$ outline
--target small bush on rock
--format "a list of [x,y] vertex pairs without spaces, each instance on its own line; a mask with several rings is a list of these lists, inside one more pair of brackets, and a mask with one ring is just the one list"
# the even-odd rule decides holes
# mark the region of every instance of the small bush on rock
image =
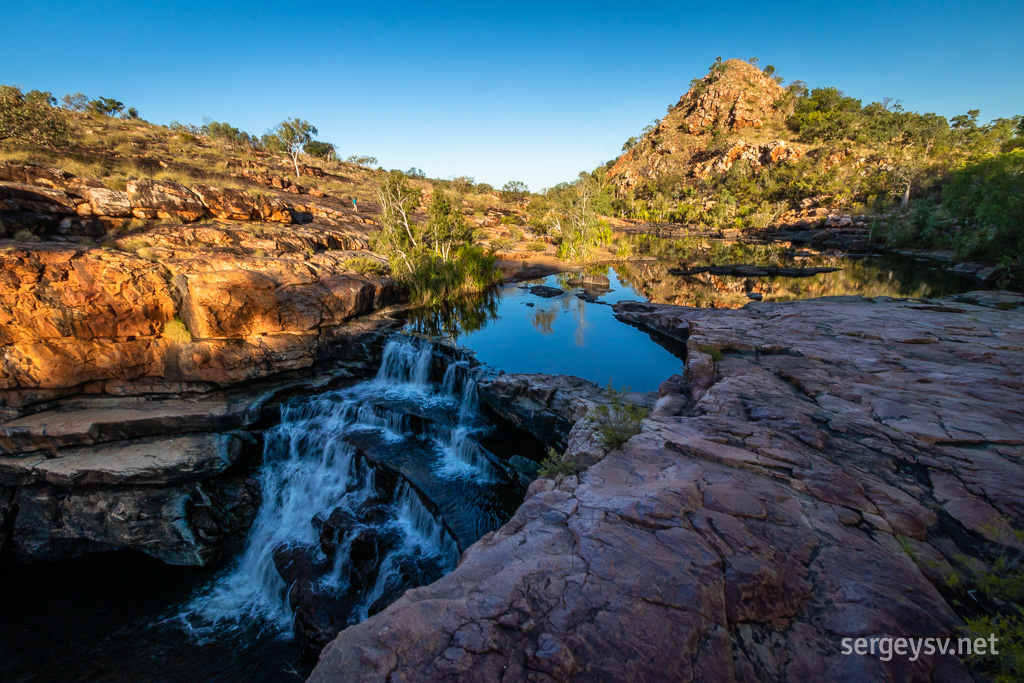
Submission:
[[387,264],[375,259],[367,257],[355,257],[345,261],[345,266],[362,275],[387,275],[390,271]]
[[22,242],[39,242],[40,238],[27,229],[21,229],[14,233],[13,238],[15,241]]
[[597,434],[603,444],[612,448],[617,448],[640,432],[640,423],[648,414],[648,409],[628,402],[625,389],[615,390],[609,382],[607,390],[610,400],[609,404],[598,406],[594,412],[594,418],[597,423]]
[[184,322],[177,317],[164,323],[163,332],[163,336],[173,342],[182,344],[192,342],[192,336]]
[[549,448],[538,473],[539,478],[553,478],[559,476],[567,476],[577,473],[578,469],[577,464],[564,459],[564,455],[559,454],[554,448]]

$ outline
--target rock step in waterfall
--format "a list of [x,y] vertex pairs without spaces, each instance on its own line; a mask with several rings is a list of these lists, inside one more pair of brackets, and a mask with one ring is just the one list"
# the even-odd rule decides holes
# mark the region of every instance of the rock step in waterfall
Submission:
[[280,424],[266,433],[260,480],[263,500],[241,557],[182,611],[180,622],[199,637],[223,628],[247,628],[255,622],[269,623],[286,634],[290,626],[304,654],[312,657],[341,630],[386,607],[407,589],[434,581],[455,567],[461,551],[510,518],[522,497],[522,485],[507,464],[479,444],[494,427],[478,410],[476,369],[424,339],[396,334],[386,345],[377,377],[350,387],[282,405]]

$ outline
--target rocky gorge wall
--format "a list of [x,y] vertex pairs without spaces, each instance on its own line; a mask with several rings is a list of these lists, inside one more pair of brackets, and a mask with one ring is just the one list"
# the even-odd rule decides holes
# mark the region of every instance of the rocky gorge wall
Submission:
[[[370,262],[381,259],[368,251],[366,221],[313,194],[300,206],[271,195],[200,185],[190,188],[167,181],[129,180],[126,191],[110,190],[97,182],[45,167],[1,165],[0,170],[0,229],[26,225],[48,242],[0,242],[0,562],[56,559],[98,550],[133,548],[174,564],[202,565],[218,560],[251,524],[261,495],[251,468],[263,423],[276,411],[276,395],[361,374],[380,349],[381,331],[395,324],[371,314],[402,300],[402,293],[388,278],[360,275],[349,264],[354,256]],[[101,234],[112,231],[101,248],[82,235]]]
[[[1021,457],[1024,453],[1024,297],[982,293],[933,302],[835,297],[723,311],[627,302],[615,305],[620,319],[687,344],[686,375],[666,381],[641,433],[579,475],[536,481],[512,521],[466,550],[457,569],[432,585],[411,591],[382,613],[344,631],[325,649],[310,680],[822,680],[972,680],[959,658],[934,655],[916,659],[843,656],[841,638],[867,636],[946,637],[960,625],[946,579],[955,568],[1018,548],[1010,529],[1024,522]],[[510,398],[550,426],[564,423],[576,410],[556,397],[572,389],[529,390],[539,379],[502,379]]]
[[124,393],[177,392],[222,386],[308,366],[332,354],[332,346],[345,345],[343,326],[347,321],[398,301],[401,295],[389,280],[361,276],[345,269],[347,253],[327,251],[310,256],[303,252],[258,256],[230,251],[203,253],[185,243],[202,231],[201,244],[232,236],[227,228],[160,229],[149,237],[160,242],[158,259],[150,260],[134,254],[90,248],[49,245],[0,249],[0,408],[15,409],[39,401],[76,393]]

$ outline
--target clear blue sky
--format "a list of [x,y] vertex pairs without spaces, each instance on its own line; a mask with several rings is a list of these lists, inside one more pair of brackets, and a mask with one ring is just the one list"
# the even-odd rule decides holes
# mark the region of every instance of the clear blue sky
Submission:
[[518,178],[538,190],[617,156],[623,142],[677,101],[692,78],[702,76],[716,57],[759,57],[762,65],[772,63],[786,80],[800,79],[812,86],[833,85],[866,102],[888,96],[900,98],[907,108],[951,116],[977,107],[983,121],[1024,112],[1024,2],[857,2],[611,4],[363,2],[69,2],[7,1],[3,10],[4,35],[0,43],[0,82],[53,91],[117,97],[152,122],[201,122],[205,115],[260,134],[285,117],[300,116],[318,126],[321,139],[336,143],[342,153],[375,155],[386,168],[420,167],[431,177],[466,175],[496,185]]

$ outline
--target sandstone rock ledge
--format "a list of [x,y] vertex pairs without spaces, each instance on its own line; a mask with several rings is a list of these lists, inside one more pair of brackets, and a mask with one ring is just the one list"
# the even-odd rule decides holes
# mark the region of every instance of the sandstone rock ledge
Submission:
[[[287,240],[263,239],[271,252],[254,256],[243,228],[160,226],[132,238],[156,240],[148,259],[131,253],[53,244],[0,248],[0,419],[30,405],[70,395],[103,393],[115,395],[205,391],[312,366],[317,360],[349,356],[365,331],[356,319],[401,300],[401,293],[388,278],[362,276],[346,268],[352,252],[340,250],[344,239],[325,229],[305,235],[296,230]],[[310,252],[298,251],[304,243]]]
[[979,557],[1001,539],[995,520],[1024,521],[1024,312],[950,301],[928,302],[832,298],[723,311],[642,304],[617,304],[621,319],[687,341],[687,382],[666,383],[662,399],[640,434],[577,477],[536,481],[513,520],[466,551],[457,570],[430,586],[411,591],[382,613],[343,632],[325,649],[311,681],[721,680],[971,680],[956,657],[922,656],[916,662],[841,655],[841,638],[877,635],[948,636],[959,625],[942,580],[957,556]]

